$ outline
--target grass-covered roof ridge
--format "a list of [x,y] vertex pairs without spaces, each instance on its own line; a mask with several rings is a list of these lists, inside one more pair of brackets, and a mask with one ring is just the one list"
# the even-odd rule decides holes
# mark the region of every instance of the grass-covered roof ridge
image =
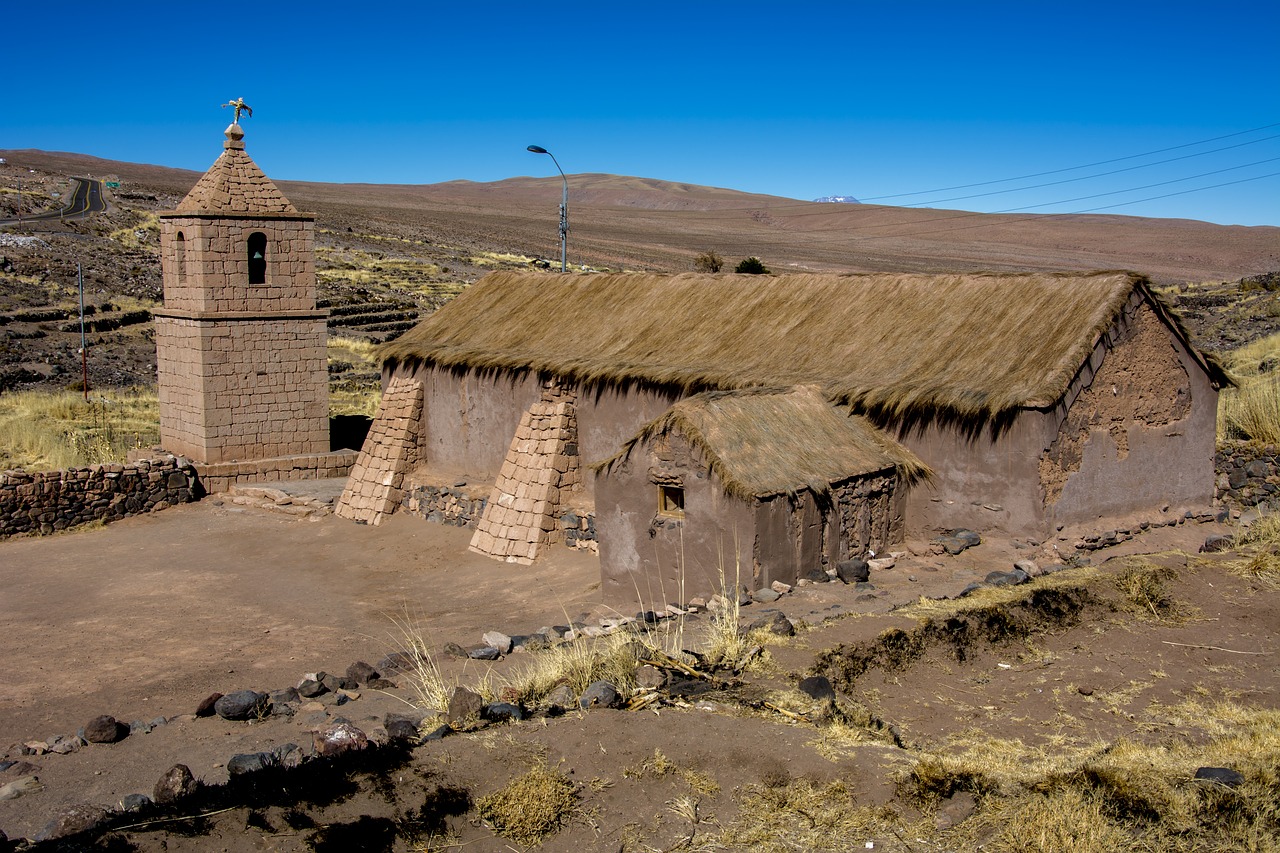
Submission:
[[612,458],[596,466],[603,470],[628,457],[638,443],[678,432],[700,451],[728,494],[746,500],[809,489],[822,496],[830,492],[833,485],[853,478],[893,469],[909,484],[929,476],[929,470],[918,458],[864,418],[836,409],[814,385],[785,389],[761,388],[738,391],[707,391],[679,401],[658,418],[650,422]]
[[[926,422],[941,419],[975,425],[996,422],[1018,408],[1051,406],[1063,395],[1083,363],[1137,290],[1188,348],[1188,336],[1177,317],[1139,274],[1113,271],[1088,273],[851,274],[713,275],[494,273],[481,280],[405,335],[381,348],[380,356],[393,362],[422,362],[455,369],[524,370],[557,375],[585,384],[648,382],[692,391],[817,384],[829,398],[884,423]],[[1214,360],[1195,354],[1216,383],[1230,382]]]

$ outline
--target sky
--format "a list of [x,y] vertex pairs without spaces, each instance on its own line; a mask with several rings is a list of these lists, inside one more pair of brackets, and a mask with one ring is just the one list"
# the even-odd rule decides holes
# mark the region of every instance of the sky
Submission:
[[232,112],[219,106],[241,96],[255,111],[243,121],[249,153],[270,177],[286,180],[412,184],[558,175],[550,158],[525,151],[530,143],[550,149],[565,172],[631,175],[803,199],[842,194],[877,203],[991,212],[1098,213],[1197,219],[1225,224],[1280,225],[1280,69],[1273,52],[1280,39],[1280,2],[1021,0],[1017,2],[755,2],[559,2],[275,3],[73,2],[12,3],[3,15],[7,102],[0,114],[0,148],[36,148],[200,170],[216,160]]

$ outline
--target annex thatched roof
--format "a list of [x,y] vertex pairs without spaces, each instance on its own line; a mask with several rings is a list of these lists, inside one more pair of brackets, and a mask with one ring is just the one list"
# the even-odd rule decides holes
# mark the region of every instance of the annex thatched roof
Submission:
[[[691,391],[816,384],[827,396],[883,423],[909,424],[944,419],[973,426],[1007,419],[1015,409],[1053,406],[1136,290],[1189,348],[1187,332],[1142,276],[1127,272],[994,274],[742,275],[561,274],[491,273],[379,353],[390,362],[420,362],[454,369],[523,370],[559,375],[584,384],[650,382]],[[1231,382],[1215,360],[1195,354],[1216,383]]]
[[677,431],[700,450],[728,493],[743,500],[798,492],[807,488],[822,496],[829,493],[832,485],[860,476],[895,469],[905,482],[913,483],[930,473],[919,459],[865,419],[836,409],[814,385],[787,389],[759,389],[704,392],[679,401],[658,418],[646,425],[617,455],[596,467],[605,470],[628,456],[639,443]]

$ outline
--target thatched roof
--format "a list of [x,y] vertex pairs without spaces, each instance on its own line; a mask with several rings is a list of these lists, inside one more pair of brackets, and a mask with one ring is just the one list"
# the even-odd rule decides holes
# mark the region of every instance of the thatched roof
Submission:
[[[381,357],[392,362],[419,362],[457,369],[524,370],[559,375],[584,384],[650,382],[692,391],[817,384],[827,396],[883,423],[908,424],[942,419],[972,426],[1006,420],[1017,409],[1050,407],[1061,397],[1092,350],[1137,290],[1188,347],[1187,332],[1142,276],[1124,272],[1048,274],[705,275],[491,273],[399,339],[380,348]],[[1195,355],[1215,383],[1231,382],[1215,360]]]
[[646,425],[617,455],[595,467],[604,471],[628,457],[638,444],[677,431],[702,452],[729,495],[744,499],[796,493],[807,488],[824,496],[834,484],[872,473],[894,470],[909,484],[929,475],[929,469],[915,456],[865,419],[836,409],[815,386],[804,386],[791,389],[759,389],[705,392],[677,402],[660,417]]

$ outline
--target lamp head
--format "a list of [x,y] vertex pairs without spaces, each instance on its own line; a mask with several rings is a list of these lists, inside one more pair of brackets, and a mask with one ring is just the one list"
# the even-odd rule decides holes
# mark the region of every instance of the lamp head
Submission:
[[548,154],[549,152],[544,148],[540,146],[534,145],[528,145],[527,148],[528,151],[536,154]]

